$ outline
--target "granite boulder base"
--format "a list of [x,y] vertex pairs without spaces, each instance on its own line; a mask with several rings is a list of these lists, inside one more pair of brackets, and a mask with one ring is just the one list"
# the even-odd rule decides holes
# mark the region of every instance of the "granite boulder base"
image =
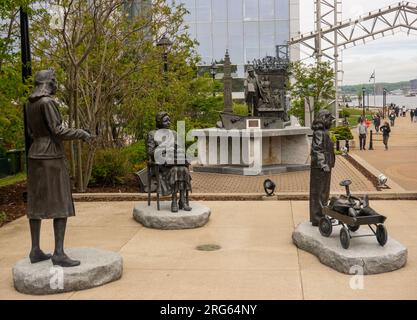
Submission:
[[207,223],[211,214],[211,209],[197,202],[190,202],[190,206],[192,207],[192,211],[186,211],[180,210],[176,213],[171,212],[171,201],[164,201],[160,203],[160,211],[157,210],[156,203],[152,203],[150,207],[145,203],[141,203],[135,206],[133,213],[134,219],[145,227],[164,230],[168,230],[189,229],[202,227]]
[[[349,274],[354,273],[352,267],[362,266],[364,275],[377,274],[389,272],[399,269],[405,266],[407,259],[407,249],[401,244],[390,237],[384,247],[380,246],[375,237],[363,237],[351,239],[351,243],[349,249],[344,249],[341,245],[339,237],[340,226],[334,227],[333,232],[329,238],[323,237],[320,233],[318,228],[312,226],[310,222],[306,222],[297,226],[292,236],[294,244],[299,248],[317,256],[320,262],[342,273]],[[356,236],[373,233],[367,226],[363,226],[353,234]]]
[[67,249],[67,254],[73,258],[81,261],[80,266],[68,268],[62,268],[58,266],[53,266],[51,260],[44,261],[39,263],[31,264],[28,257],[20,261],[13,267],[13,279],[15,289],[21,293],[35,295],[44,295],[83,290],[103,285],[121,278],[123,269],[123,263],[122,258],[119,254],[103,250],[91,248],[78,248],[76,249]]

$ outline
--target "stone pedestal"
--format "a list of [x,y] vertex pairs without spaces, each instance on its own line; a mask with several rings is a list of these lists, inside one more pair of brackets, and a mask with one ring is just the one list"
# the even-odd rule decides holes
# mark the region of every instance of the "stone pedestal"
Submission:
[[190,202],[190,206],[192,207],[192,211],[187,212],[187,211],[180,210],[176,213],[172,213],[170,209],[171,205],[171,201],[160,201],[160,211],[157,210],[156,206],[156,202],[151,203],[151,207],[146,204],[148,203],[141,203],[135,206],[133,213],[134,219],[145,227],[164,230],[168,230],[189,229],[202,227],[207,223],[211,214],[211,209],[197,202]]
[[303,127],[288,127],[284,129],[249,129],[241,130],[207,129],[195,130],[191,133],[198,138],[198,165],[192,169],[196,172],[205,172],[230,174],[263,175],[293,171],[309,170],[310,166],[310,143],[307,135],[312,133],[311,129]]
[[[313,254],[319,258],[320,262],[342,273],[351,274],[353,269],[357,272],[359,267],[363,269],[363,274],[366,275],[390,272],[401,268],[405,266],[407,259],[407,249],[401,244],[390,237],[384,247],[380,246],[375,237],[361,237],[351,239],[351,243],[349,249],[344,249],[341,245],[339,237],[340,226],[334,227],[332,235],[328,238],[322,236],[317,227],[313,227],[310,222],[306,222],[299,225],[292,235],[293,241],[297,247]],[[353,234],[357,236],[373,233],[367,226],[362,226],[359,230]]]
[[24,259],[18,262],[13,268],[13,276],[14,286],[16,290],[22,293],[34,295],[43,295],[82,290],[100,286],[113,281],[120,279],[122,275],[123,265],[122,258],[119,254],[103,250],[91,248],[80,248],[76,249],[67,249],[66,252],[72,259],[81,260],[80,266],[69,268],[63,268],[52,264],[51,260],[31,264],[29,258]]

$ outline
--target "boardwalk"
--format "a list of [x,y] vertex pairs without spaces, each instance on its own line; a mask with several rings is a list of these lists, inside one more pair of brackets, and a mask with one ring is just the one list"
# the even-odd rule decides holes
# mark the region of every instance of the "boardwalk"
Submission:
[[[417,123],[411,123],[409,115],[405,118],[401,117],[397,119],[395,125],[392,129],[391,136],[389,142],[389,150],[385,152],[381,134],[375,136],[374,151],[365,150],[367,151],[354,150],[353,153],[358,155],[374,167],[385,174],[388,177],[393,180],[403,188],[409,191],[413,191],[417,190]],[[358,141],[357,133],[354,129],[355,140]]]

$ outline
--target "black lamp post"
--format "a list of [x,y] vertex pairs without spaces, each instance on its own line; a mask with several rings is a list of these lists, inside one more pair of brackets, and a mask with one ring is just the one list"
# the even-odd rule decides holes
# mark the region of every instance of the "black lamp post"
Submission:
[[[32,74],[31,63],[31,55],[29,35],[29,26],[28,15],[24,8],[20,6],[20,22],[21,44],[21,51],[22,73],[22,80],[25,85],[27,81]],[[31,140],[28,134],[26,116],[26,109],[24,105],[23,109],[24,131],[25,142],[26,164],[26,170],[27,168],[27,159],[28,151],[31,145]]]
[[386,104],[387,90],[385,87],[383,90],[383,119],[385,119],[386,108]]
[[[213,60],[213,62],[210,68],[210,73],[212,77],[213,81],[213,85],[214,84],[216,73],[217,75],[217,70],[218,68],[215,62]],[[215,97],[215,92],[213,87],[213,97]]]
[[157,42],[157,46],[160,47],[162,47],[164,51],[163,51],[164,73],[167,73],[168,71],[168,55],[167,48],[171,46],[173,44],[165,35]]
[[362,89],[362,98],[363,102],[362,103],[363,113],[363,117],[365,117],[365,101],[366,89],[364,86]]

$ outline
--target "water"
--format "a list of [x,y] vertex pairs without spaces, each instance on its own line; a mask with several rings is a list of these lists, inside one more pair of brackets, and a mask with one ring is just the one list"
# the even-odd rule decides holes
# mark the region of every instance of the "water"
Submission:
[[[408,97],[397,95],[391,95],[386,97],[388,106],[392,103],[393,103],[400,107],[405,106],[409,109],[413,109],[417,108],[417,97]],[[381,95],[377,95],[376,98],[376,103],[377,107],[382,107],[383,103],[383,96]],[[358,107],[359,103],[358,99],[352,99],[352,101],[347,104],[350,106]],[[369,103],[372,108],[374,104],[374,96],[370,95],[369,98]],[[367,105],[367,98],[365,98],[365,102]]]

